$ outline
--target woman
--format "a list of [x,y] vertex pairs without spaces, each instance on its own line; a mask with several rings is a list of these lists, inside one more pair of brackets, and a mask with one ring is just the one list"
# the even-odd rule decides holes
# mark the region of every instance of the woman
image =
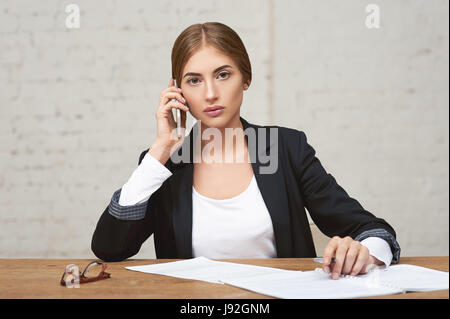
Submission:
[[[251,84],[251,66],[246,50],[240,38],[231,28],[219,23],[195,24],[184,30],[175,41],[172,53],[172,77],[167,88],[160,93],[160,104],[156,114],[157,138],[148,150],[141,152],[137,168],[125,185],[114,193],[110,203],[101,216],[92,239],[92,250],[97,257],[106,261],[120,261],[136,254],[145,240],[153,233],[157,258],[190,258],[200,256],[215,258],[316,257],[316,255],[305,207],[320,230],[332,239],[325,248],[323,269],[337,279],[342,274],[356,275],[366,272],[371,265],[387,265],[398,262],[400,249],[395,237],[395,232],[389,224],[365,210],[338,185],[333,177],[324,170],[302,131],[278,126],[261,126],[249,123],[239,115],[244,93]],[[171,109],[180,109],[183,132],[185,128],[187,111],[198,121],[186,139],[184,132],[179,140],[174,135],[176,128]],[[200,135],[200,151],[193,155],[194,136]],[[261,164],[267,163],[266,153],[276,156],[270,158],[271,170]],[[235,144],[226,133],[230,130],[237,132]],[[181,161],[174,159],[180,154],[184,156]],[[211,150],[209,141],[213,141],[215,147]],[[216,132],[208,139],[207,133]],[[174,77],[180,87],[174,86]],[[207,112],[213,107],[220,110]]]

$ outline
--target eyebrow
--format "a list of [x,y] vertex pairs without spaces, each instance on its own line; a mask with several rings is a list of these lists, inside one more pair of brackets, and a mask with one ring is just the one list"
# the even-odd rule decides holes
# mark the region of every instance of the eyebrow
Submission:
[[[233,67],[229,65],[225,65],[221,66],[217,68],[212,72],[215,73],[223,69],[228,67],[231,68]],[[193,76],[202,76],[200,75],[202,74],[198,73],[188,72],[190,73],[186,73],[183,77],[183,78],[190,75]]]

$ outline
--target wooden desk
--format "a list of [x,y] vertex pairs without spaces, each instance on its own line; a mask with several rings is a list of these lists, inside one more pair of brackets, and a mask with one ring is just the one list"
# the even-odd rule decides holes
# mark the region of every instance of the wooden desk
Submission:
[[[125,266],[145,265],[155,263],[161,263],[176,260],[136,260],[130,259],[122,262],[108,263],[107,272],[111,273],[111,278],[91,283],[81,284],[79,288],[67,288],[60,285],[59,281],[67,265],[72,264],[78,264],[81,271],[88,263],[94,260],[82,259],[0,259],[0,299],[37,298],[41,299],[54,298],[80,298],[84,299],[97,298],[153,298],[157,299],[186,298],[217,299],[224,298],[228,299],[243,298],[248,299],[273,298],[231,286],[144,273],[127,270]],[[321,266],[309,258],[277,258],[273,259],[223,259],[227,261],[293,270],[312,270]],[[411,264],[448,272],[449,266],[449,257],[405,257],[400,259],[400,263]],[[411,293],[383,296],[377,298],[449,298],[449,290],[427,292]]]

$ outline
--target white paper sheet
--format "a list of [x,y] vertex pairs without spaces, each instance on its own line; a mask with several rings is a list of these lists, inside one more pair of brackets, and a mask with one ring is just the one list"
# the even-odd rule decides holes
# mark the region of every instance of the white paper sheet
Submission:
[[364,275],[354,276],[342,276],[337,280],[331,279],[331,274],[324,273],[322,269],[318,268],[314,271],[305,271],[296,275],[290,274],[276,274],[243,279],[227,279],[222,282],[242,288],[263,294],[279,298],[300,299],[334,299],[379,296],[399,293],[403,293],[409,291],[427,291],[449,289],[449,273],[412,265],[403,264],[391,266],[386,269],[378,268]]
[[406,264],[402,264],[398,265],[390,266],[387,271],[381,272],[380,276],[382,281],[387,284],[402,287],[408,291],[428,291],[449,289],[449,273],[432,269]]
[[300,299],[326,299],[364,297],[394,294],[409,291],[425,291],[449,289],[449,272],[443,272],[421,267],[406,264],[390,266],[386,269],[377,268],[365,275],[353,276],[342,276],[337,280],[331,279],[331,274],[324,273],[321,268],[311,271],[297,271],[211,260],[203,256],[191,259],[150,265],[125,267],[126,269],[148,273],[164,275],[180,278],[204,281],[214,283],[227,284],[259,293],[279,298]]
[[224,262],[211,260],[205,257],[197,257],[197,258],[165,263],[140,266],[130,266],[125,268],[130,270],[148,273],[164,275],[180,278],[197,280],[215,283],[223,284],[222,280],[226,280],[230,278],[237,280],[244,278],[249,278],[266,274],[298,272],[296,271],[285,270],[276,268],[256,266],[252,265]]
[[393,294],[404,292],[399,288],[395,288],[380,286],[367,287],[362,281],[352,278],[343,276],[337,280],[331,279],[331,274],[324,273],[319,267],[316,271],[306,271],[296,275],[288,274],[276,274],[247,279],[237,280],[229,279],[224,281],[224,283],[274,297],[289,299],[340,299],[360,297],[366,297]]

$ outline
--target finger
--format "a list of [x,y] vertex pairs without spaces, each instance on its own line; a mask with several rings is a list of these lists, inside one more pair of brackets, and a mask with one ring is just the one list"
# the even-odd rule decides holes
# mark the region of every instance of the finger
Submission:
[[169,85],[168,88],[165,89],[160,92],[160,100],[162,100],[167,93],[171,92],[175,92],[182,93],[181,88],[176,87],[172,82],[171,84],[173,85]]
[[368,272],[374,268],[376,268],[377,265],[372,262],[371,263],[370,253],[367,249],[367,254],[368,256],[365,264],[362,268],[361,273],[364,274],[368,273]]
[[366,246],[362,246],[360,250],[356,261],[354,265],[350,274],[350,275],[355,276],[363,272],[364,269],[362,268],[366,265],[369,258],[369,251]]
[[323,259],[323,265],[322,265],[324,272],[329,273],[330,273],[330,267],[331,261],[335,254],[335,252],[338,246],[339,241],[341,238],[337,236],[336,236],[331,239],[327,245],[324,250]]
[[170,100],[175,99],[181,103],[184,104],[186,104],[186,101],[182,95],[176,92],[167,92],[163,97],[161,104],[163,104],[163,105],[170,101]]
[[185,112],[189,111],[189,110],[184,104],[179,102],[175,100],[171,100],[164,106],[164,110],[168,112],[172,110],[171,109],[175,108]]
[[336,236],[332,238],[327,245],[324,250],[323,259],[323,265],[328,266],[331,264],[331,259],[334,257],[336,249],[337,249],[339,245],[339,240],[340,242],[341,238],[337,236]]
[[347,252],[349,247],[349,243],[345,240],[341,240],[338,247],[336,251],[335,263],[333,267],[332,273],[332,278],[334,279],[338,279],[341,274]]
[[171,76],[169,83],[169,86],[167,87],[170,87],[174,85],[174,80]]
[[156,113],[156,118],[168,118],[172,125],[174,123],[173,114],[172,116],[173,112],[172,109],[179,109],[186,112],[188,109],[187,107],[177,101],[169,101],[169,102],[160,108]]
[[346,275],[350,274],[350,273],[359,254],[359,252],[361,248],[361,244],[357,241],[353,241],[350,245],[345,258],[345,262],[342,271],[342,273]]

